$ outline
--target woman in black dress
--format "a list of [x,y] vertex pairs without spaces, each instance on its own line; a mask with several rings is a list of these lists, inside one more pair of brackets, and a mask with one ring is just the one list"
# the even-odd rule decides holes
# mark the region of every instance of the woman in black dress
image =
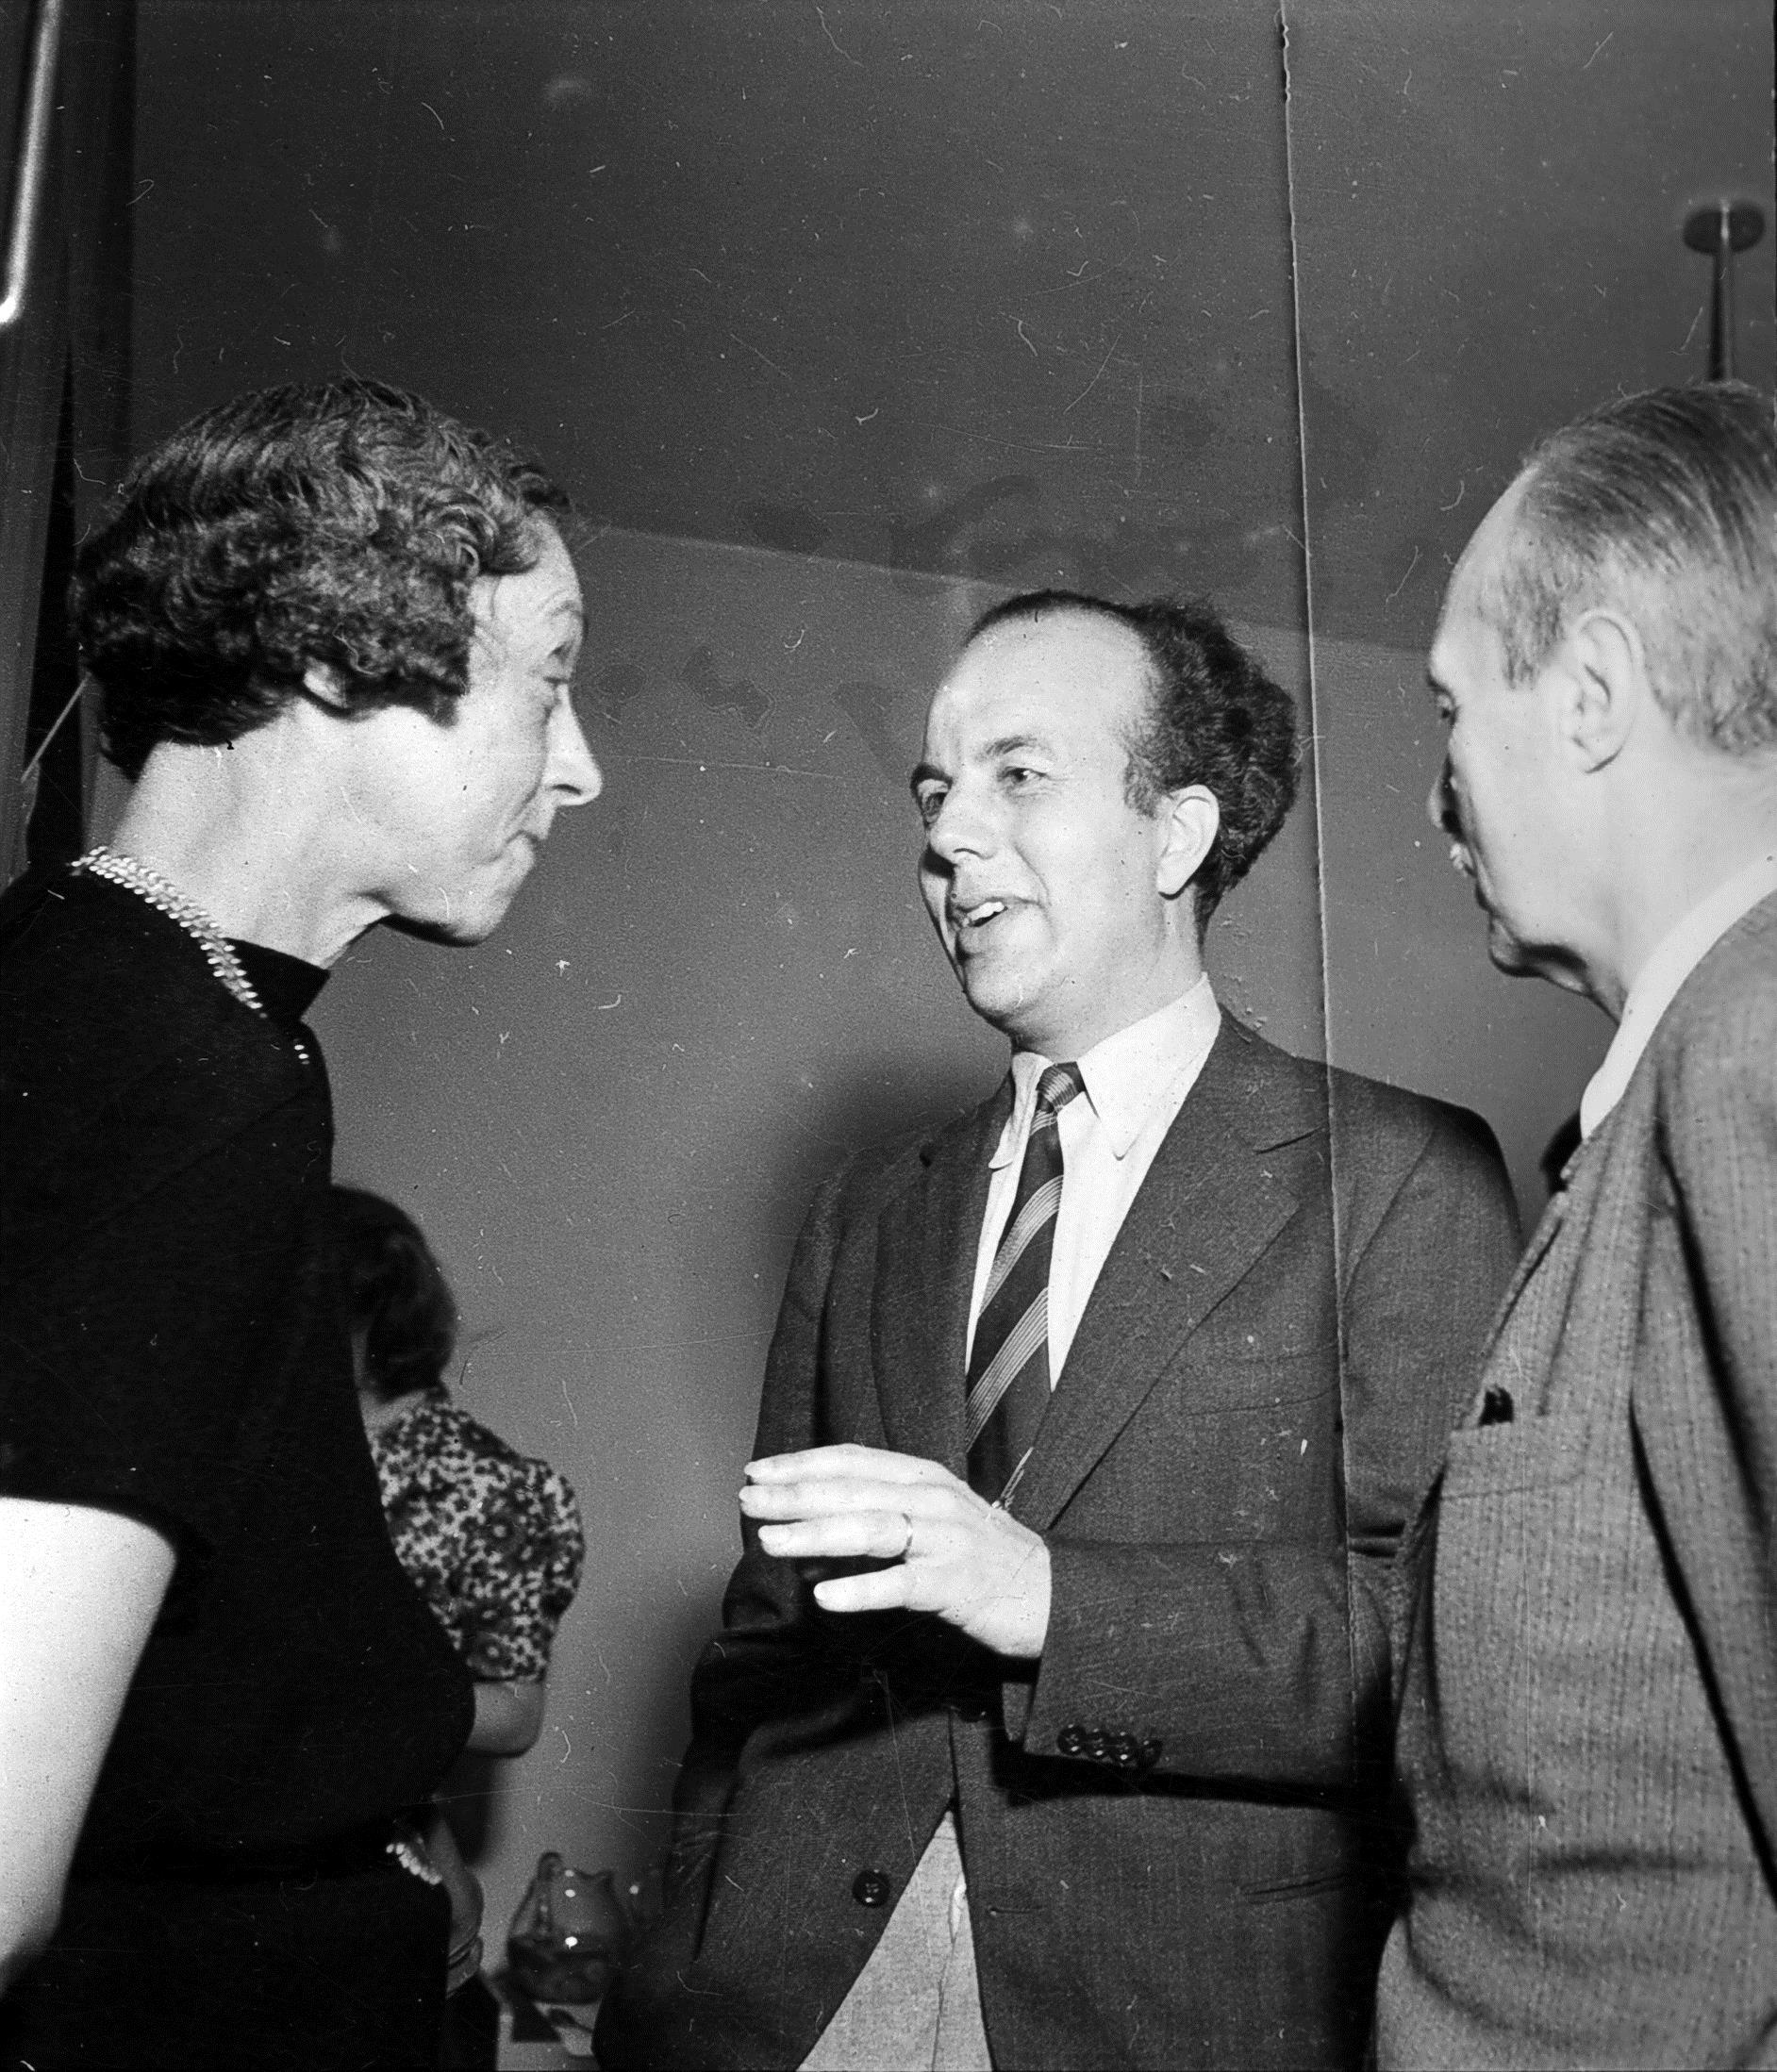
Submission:
[[107,753],[138,784],[113,840],[68,869],[30,874],[0,900],[0,1048],[7,1150],[0,1185],[0,2064],[321,2067],[424,2065],[435,2060],[448,1928],[443,1895],[404,1867],[392,1816],[426,1797],[469,1733],[473,1697],[460,1662],[390,1550],[359,1417],[329,1234],[331,1123],[324,1062],[302,1016],[345,946],[384,919],[448,942],[478,942],[499,923],[560,809],[594,797],[601,782],[569,700],[584,623],[578,584],[556,523],[564,500],[534,465],[400,392],[357,383],[257,394],[198,418],[132,471],[114,518],[83,549],[73,603],[85,664],[102,689]]

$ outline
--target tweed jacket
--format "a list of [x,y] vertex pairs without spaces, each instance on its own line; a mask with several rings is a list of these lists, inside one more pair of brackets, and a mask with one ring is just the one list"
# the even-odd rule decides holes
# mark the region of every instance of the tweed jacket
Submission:
[[1491,1340],[1483,1389],[1402,1554],[1400,1767],[1414,1825],[1409,1908],[1387,1946],[1377,2014],[1380,2062],[1387,2066],[1777,2064],[1777,899],[1769,899],[1721,937],[1669,1004],[1617,1107],[1580,1153],[1528,1252]]
[[[1051,1549],[1054,1611],[1041,1664],[1028,1676],[923,1615],[825,1616],[794,1566],[764,1557],[753,1531],[693,1685],[693,1737],[680,1775],[666,1911],[603,2009],[597,2046],[606,2066],[795,2066],[856,1978],[947,1806],[957,1808],[987,2031],[996,2064],[1016,2066],[1337,2065],[1362,2051],[1381,1931],[1373,1785],[1387,1763],[1387,1566],[1473,1381],[1483,1330],[1516,1251],[1516,1221],[1496,1149],[1472,1117],[1286,1055],[1228,1019],[1130,1210],[1088,1302],[1014,1507]],[[929,1141],[857,1158],[817,1197],[795,1255],[766,1378],[757,1442],[762,1454],[845,1439],[924,1455],[963,1471],[963,1344],[990,1155],[1010,1103],[1002,1093]]]

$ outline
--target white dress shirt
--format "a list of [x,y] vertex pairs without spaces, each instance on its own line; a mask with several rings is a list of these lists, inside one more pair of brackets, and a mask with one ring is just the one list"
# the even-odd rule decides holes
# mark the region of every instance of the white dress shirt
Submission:
[[1692,971],[1726,932],[1777,888],[1777,850],[1773,850],[1735,874],[1691,909],[1662,939],[1633,981],[1617,1032],[1599,1069],[1585,1089],[1580,1109],[1582,1138],[1589,1138],[1619,1101],[1664,1013]]
[[[1048,1298],[1051,1387],[1058,1381],[1091,1290],[1153,1159],[1202,1069],[1221,1025],[1220,1008],[1206,975],[1167,1006],[1104,1040],[1077,1060],[1085,1090],[1059,1110],[1058,1120],[1065,1172],[1054,1235]],[[991,1162],[993,1172],[979,1243],[969,1326],[970,1354],[993,1260],[1013,1203],[1041,1073],[1055,1061],[1034,1053],[1019,1052],[1012,1062],[1017,1099]]]

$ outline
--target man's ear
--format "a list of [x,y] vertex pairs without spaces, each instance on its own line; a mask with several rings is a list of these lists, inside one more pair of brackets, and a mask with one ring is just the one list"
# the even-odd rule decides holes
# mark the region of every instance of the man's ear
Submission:
[[1593,771],[1605,767],[1619,755],[1651,692],[1641,635],[1633,622],[1615,610],[1597,608],[1581,613],[1563,639],[1562,703],[1558,717],[1563,738],[1578,754],[1583,770]]
[[1220,804],[1214,793],[1205,786],[1192,785],[1164,796],[1159,810],[1165,834],[1156,867],[1156,887],[1163,897],[1177,897],[1191,882],[1214,845],[1220,827]]

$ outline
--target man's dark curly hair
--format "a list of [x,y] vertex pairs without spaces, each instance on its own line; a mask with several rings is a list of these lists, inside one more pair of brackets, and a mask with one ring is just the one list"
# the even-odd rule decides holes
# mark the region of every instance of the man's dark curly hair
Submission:
[[336,1184],[331,1194],[351,1330],[365,1345],[360,1388],[384,1402],[419,1389],[440,1385],[454,1350],[458,1318],[456,1304],[444,1275],[417,1224],[398,1205],[368,1191]]
[[1232,637],[1217,612],[1205,603],[1157,599],[1128,605],[1067,590],[1048,589],[1013,596],[986,611],[971,630],[969,640],[1010,621],[1066,611],[1108,619],[1136,634],[1148,656],[1151,671],[1149,710],[1128,745],[1125,797],[1138,811],[1153,814],[1166,794],[1190,785],[1204,785],[1217,798],[1221,816],[1217,839],[1192,881],[1200,934],[1224,895],[1244,876],[1282,825],[1297,794],[1300,759],[1292,700]]
[[160,742],[222,745],[273,720],[301,688],[307,664],[328,666],[351,712],[406,704],[446,724],[467,685],[473,580],[528,571],[537,561],[536,520],[564,514],[568,499],[539,467],[500,439],[448,418],[416,396],[364,380],[259,390],[200,414],[131,469],[110,517],[79,552],[69,605],[84,664],[100,688],[108,755],[131,779]]

